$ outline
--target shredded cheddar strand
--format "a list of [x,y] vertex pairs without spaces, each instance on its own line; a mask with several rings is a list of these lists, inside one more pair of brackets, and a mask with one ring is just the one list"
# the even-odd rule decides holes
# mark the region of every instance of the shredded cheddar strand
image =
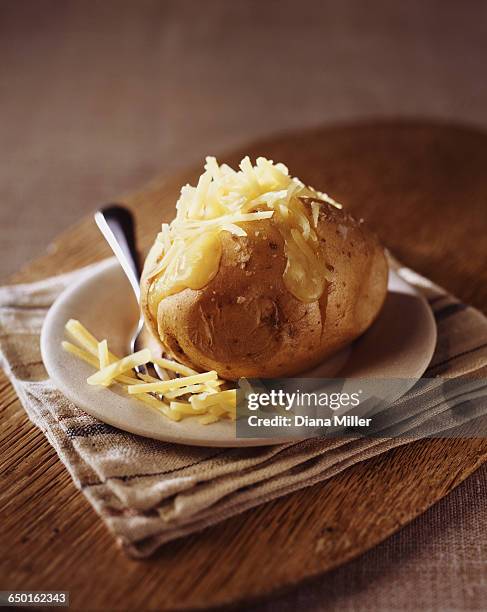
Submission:
[[[129,395],[156,410],[162,415],[176,422],[188,416],[197,416],[203,418],[202,424],[209,424],[222,419],[234,420],[236,412],[236,390],[220,391],[219,387],[223,384],[215,372],[198,373],[190,368],[168,359],[153,357],[150,350],[146,349],[122,358],[117,357],[108,350],[108,343],[106,339],[99,341],[77,320],[69,320],[65,327],[67,332],[78,345],[68,341],[61,342],[63,349],[95,368],[96,372],[87,378],[87,383],[91,385],[107,387],[114,383],[122,384]],[[135,375],[134,367],[152,362],[180,376],[162,381],[146,374]]]

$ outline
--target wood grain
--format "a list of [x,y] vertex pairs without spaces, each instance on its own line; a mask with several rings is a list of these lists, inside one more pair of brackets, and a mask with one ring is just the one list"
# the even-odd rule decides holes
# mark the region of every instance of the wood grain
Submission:
[[[395,450],[351,468],[329,481],[259,507],[193,536],[166,545],[152,559],[136,562],[126,558],[78,490],[43,435],[30,424],[4,375],[0,379],[2,470],[1,548],[9,552],[0,559],[1,588],[70,590],[74,609],[160,609],[206,607],[260,597],[337,566],[365,551],[414,518],[447,493],[487,459],[487,441],[479,439],[421,441]],[[487,227],[487,137],[472,130],[439,125],[399,123],[323,128],[257,143],[224,158],[233,163],[245,153],[265,155],[288,164],[294,174],[334,195],[356,214],[365,217],[385,242],[403,261],[485,311],[487,307],[487,269],[484,243]],[[91,220],[87,219],[59,238],[45,254],[15,276],[15,281],[28,281],[77,267],[109,255]],[[168,221],[181,184],[194,179],[199,168],[169,179],[159,179],[142,192],[123,199],[137,214],[141,244],[146,249],[163,219]]]

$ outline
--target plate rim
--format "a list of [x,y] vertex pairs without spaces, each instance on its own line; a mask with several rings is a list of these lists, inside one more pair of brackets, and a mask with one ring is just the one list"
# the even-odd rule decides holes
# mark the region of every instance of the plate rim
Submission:
[[[139,432],[131,426],[109,416],[104,418],[87,402],[81,397],[75,399],[73,389],[62,378],[58,376],[53,364],[49,341],[49,330],[56,325],[58,312],[64,303],[80,290],[87,282],[92,282],[99,276],[118,269],[123,273],[115,257],[111,257],[98,263],[87,267],[81,275],[74,283],[63,290],[51,305],[42,324],[40,339],[40,345],[42,361],[51,380],[58,389],[75,405],[95,418],[120,430],[159,441],[191,446],[231,448],[246,447],[268,446],[301,441],[296,438],[235,438],[235,422],[228,421],[224,424],[233,429],[233,437],[222,439],[209,436],[202,438],[188,436],[182,437],[180,433],[171,433],[170,429],[163,428],[154,435]],[[389,285],[392,277],[408,293],[420,299],[435,336],[425,362],[430,362],[433,355],[437,337],[437,327],[431,307],[426,297],[413,286],[403,279],[394,269],[389,268]],[[188,419],[175,423],[164,418],[164,422],[167,427],[181,426],[184,422],[188,423]],[[108,389],[101,392],[114,393]],[[203,431],[210,431],[205,425]],[[428,369],[426,365],[421,375]],[[138,406],[134,400],[129,400]],[[404,389],[405,393],[410,389]],[[194,422],[194,418],[188,418]]]

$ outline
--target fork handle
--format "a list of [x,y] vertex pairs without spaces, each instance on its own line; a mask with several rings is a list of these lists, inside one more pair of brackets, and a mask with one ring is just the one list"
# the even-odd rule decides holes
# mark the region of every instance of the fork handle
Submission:
[[141,269],[135,241],[135,222],[132,214],[127,208],[114,204],[102,208],[95,213],[95,222],[110,246],[122,267],[131,285],[137,300],[140,304],[140,287]]

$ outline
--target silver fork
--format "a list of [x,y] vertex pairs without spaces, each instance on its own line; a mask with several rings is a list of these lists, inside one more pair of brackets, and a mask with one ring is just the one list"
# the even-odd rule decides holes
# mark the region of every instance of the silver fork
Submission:
[[[136,247],[135,232],[135,222],[132,213],[125,207],[114,204],[110,204],[96,212],[94,217],[96,224],[107,241],[118,260],[128,279],[139,305],[140,305],[140,290],[141,268]],[[129,349],[132,354],[141,348],[141,341],[144,324],[144,318],[141,314],[135,330],[130,340]],[[138,374],[147,374],[164,380],[168,378],[156,364],[151,363],[134,368]]]

